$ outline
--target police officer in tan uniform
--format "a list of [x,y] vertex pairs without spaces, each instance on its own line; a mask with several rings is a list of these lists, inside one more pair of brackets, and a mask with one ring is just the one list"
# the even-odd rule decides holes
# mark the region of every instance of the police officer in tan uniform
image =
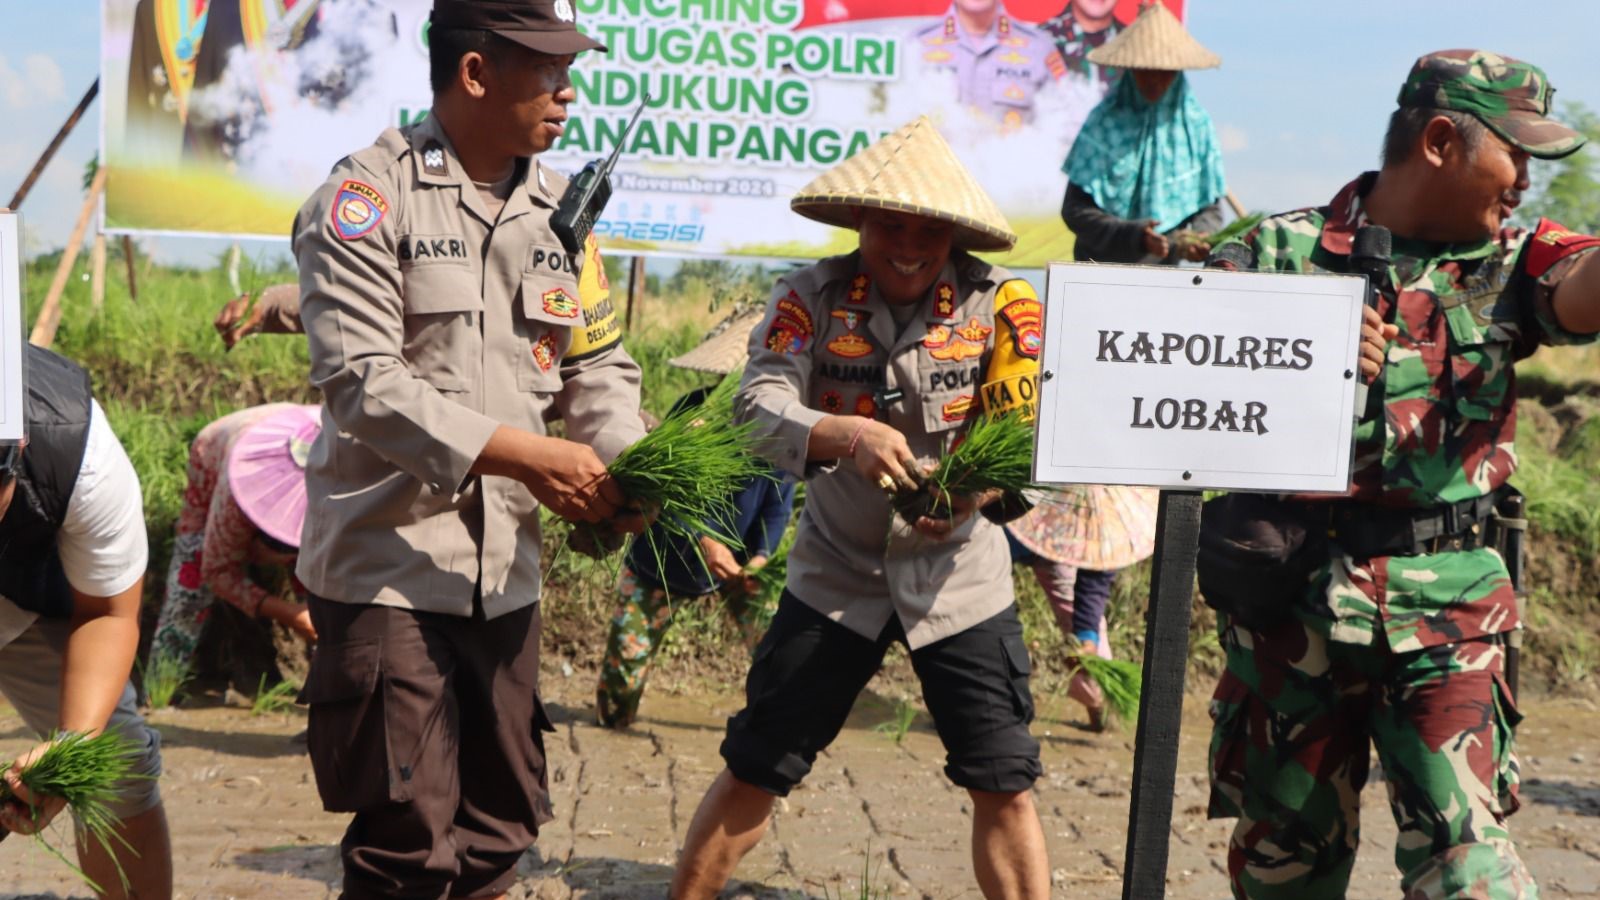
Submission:
[[[572,354],[588,292],[603,278],[593,242],[582,260],[563,252],[549,221],[567,182],[536,159],[559,138],[573,90],[568,69],[582,50],[605,49],[576,30],[571,0],[434,0],[429,34],[433,111],[421,124],[382,133],[375,144],[341,161],[298,214],[294,235],[313,382],[323,391],[326,419],[307,466],[308,515],[297,572],[312,594],[309,608],[320,639],[303,694],[310,705],[309,745],[319,792],[327,810],[355,813],[342,845],[345,897],[499,897],[515,881],[515,863],[551,815],[541,732],[551,730],[538,696],[540,504],[569,519],[618,525],[626,502],[604,464],[641,435],[638,369],[614,336]],[[542,423],[553,406],[565,421],[568,441],[546,436]]]
[[1065,66],[1050,37],[1036,28],[1013,19],[999,0],[955,0],[944,16],[915,33],[912,48],[923,67],[956,75],[957,101],[995,122],[1003,132],[1015,131],[1033,119],[1038,93],[1067,73]]
[[950,450],[974,414],[1031,406],[1036,387],[1041,306],[1029,284],[965,251],[1010,249],[1016,235],[927,119],[922,117],[815,180],[791,201],[797,213],[860,231],[859,251],[823,261],[779,280],[764,322],[754,330],[737,410],[765,439],[772,462],[806,481],[807,499],[789,558],[787,589],[751,666],[745,708],[730,721],[721,752],[727,764],[693,817],[671,895],[681,900],[713,897],[764,832],[772,807],[807,775],[818,753],[831,742],[892,641],[906,644],[947,755],[946,775],[973,798],[973,857],[979,886],[988,897],[1046,897],[1050,885],[1044,841],[1029,790],[1041,772],[1038,743],[1030,736],[1029,660],[1017,619],[1006,540],[994,521],[1022,514],[1022,500],[991,495],[953,497],[949,518],[922,517],[909,527],[893,512],[886,489],[916,489],[911,473]]

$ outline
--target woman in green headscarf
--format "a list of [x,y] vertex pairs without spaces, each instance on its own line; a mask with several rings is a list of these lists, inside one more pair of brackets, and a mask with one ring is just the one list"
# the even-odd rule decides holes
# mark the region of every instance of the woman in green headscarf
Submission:
[[1152,264],[1204,259],[1210,245],[1187,237],[1213,232],[1222,224],[1219,203],[1226,191],[1219,143],[1211,119],[1192,94],[1182,70],[1219,66],[1220,60],[1192,38],[1162,2],[1148,5],[1127,29],[1088,57],[1094,63],[1127,70],[1088,117],[1063,167],[1070,179],[1061,214],[1075,236],[1075,258],[1081,261]]

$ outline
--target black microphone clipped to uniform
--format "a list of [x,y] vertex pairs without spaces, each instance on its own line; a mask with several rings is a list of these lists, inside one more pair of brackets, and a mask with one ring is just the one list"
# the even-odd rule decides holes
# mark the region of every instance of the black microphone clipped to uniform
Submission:
[[[1366,278],[1364,302],[1366,306],[1377,311],[1381,283],[1387,283],[1392,250],[1392,238],[1390,230],[1384,226],[1368,224],[1360,227],[1354,236],[1350,258],[1352,267]],[[1362,376],[1358,382],[1365,386],[1370,380]]]

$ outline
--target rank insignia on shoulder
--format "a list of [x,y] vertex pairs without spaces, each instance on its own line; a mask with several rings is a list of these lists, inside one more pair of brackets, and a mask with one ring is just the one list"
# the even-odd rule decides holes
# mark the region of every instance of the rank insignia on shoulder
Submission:
[[826,347],[833,354],[844,358],[855,359],[870,355],[873,351],[873,344],[862,337],[852,332],[838,336],[827,342]]
[[545,332],[532,346],[531,351],[533,359],[541,371],[549,371],[555,363],[556,352],[555,341],[550,332]]
[[1012,29],[1011,25],[1011,21],[1008,16],[1002,15],[998,18],[997,29],[999,35],[1004,36],[1010,35]]
[[947,282],[941,282],[936,286],[934,312],[937,317],[951,320],[955,315],[955,292],[953,286]]
[[389,209],[389,204],[379,191],[366,183],[354,180],[345,180],[336,192],[331,217],[337,233],[342,240],[355,240],[368,234],[376,228]]
[[863,304],[867,302],[870,285],[870,278],[864,273],[859,273],[852,279],[851,287],[847,295],[849,304]]
[[945,37],[955,37],[957,32],[957,26],[954,16],[947,16],[944,22],[943,33]]
[[444,149],[442,144],[435,140],[430,140],[424,146],[422,152],[423,167],[426,174],[437,176],[448,176],[448,168]]
[[1019,299],[1008,304],[999,311],[999,315],[1012,331],[1014,344],[1018,353],[1026,358],[1037,359],[1042,348],[1042,304],[1036,299]]
[[556,288],[542,293],[542,308],[548,314],[564,318],[576,318],[579,313],[579,303],[562,288]]
[[941,418],[947,422],[963,421],[967,418],[971,410],[974,399],[973,395],[968,394],[959,396],[943,405],[941,409]]

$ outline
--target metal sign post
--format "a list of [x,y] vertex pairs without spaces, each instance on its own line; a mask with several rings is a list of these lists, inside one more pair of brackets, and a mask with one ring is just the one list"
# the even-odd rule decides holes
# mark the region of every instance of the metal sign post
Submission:
[[1188,651],[1188,637],[1202,494],[1195,491],[1163,490],[1160,494],[1142,675],[1143,683],[1149,686],[1139,707],[1122,897],[1126,900],[1158,900],[1164,896],[1170,829]]

